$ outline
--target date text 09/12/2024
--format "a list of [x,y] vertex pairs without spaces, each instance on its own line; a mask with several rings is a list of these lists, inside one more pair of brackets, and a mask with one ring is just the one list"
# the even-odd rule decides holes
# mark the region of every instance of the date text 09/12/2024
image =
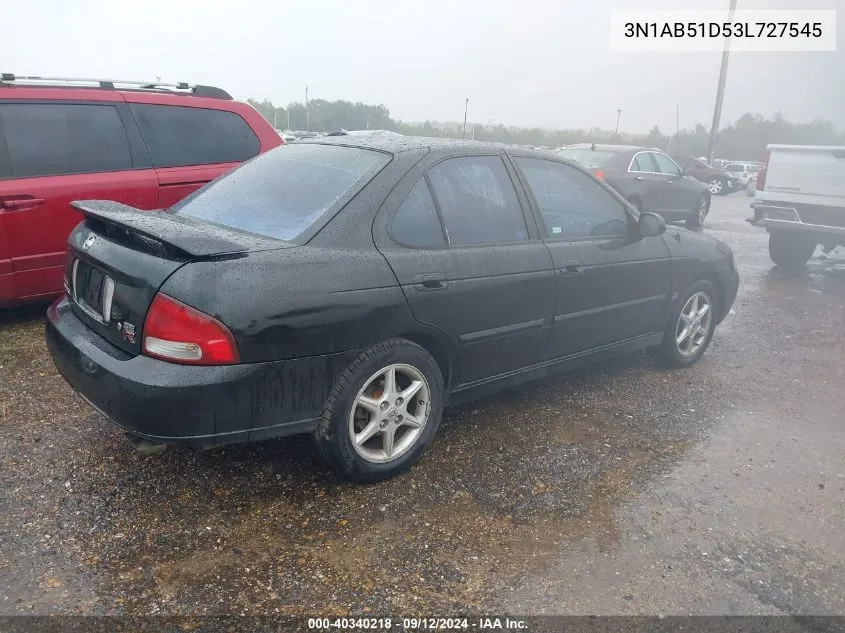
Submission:
[[524,630],[528,627],[524,620],[504,617],[452,618],[435,617],[391,618],[347,618],[309,618],[307,624],[309,630],[323,631],[338,630],[370,630],[374,631],[395,629],[400,631],[445,630]]

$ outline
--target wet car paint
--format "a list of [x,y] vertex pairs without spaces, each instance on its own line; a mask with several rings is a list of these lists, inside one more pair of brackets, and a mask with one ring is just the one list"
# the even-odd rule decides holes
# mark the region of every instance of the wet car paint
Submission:
[[[677,298],[696,278],[711,278],[721,291],[718,320],[724,317],[736,291],[737,273],[726,266],[731,250],[712,238],[675,229],[663,236],[639,237],[634,216],[629,216],[629,237],[574,246],[583,253],[583,284],[574,288],[561,276],[571,244],[540,242],[540,229],[526,191],[516,186],[529,237],[525,242],[425,250],[400,247],[388,236],[387,225],[409,190],[430,168],[453,156],[500,156],[515,186],[521,179],[500,145],[402,137],[360,140],[338,137],[315,145],[371,147],[371,154],[392,152],[392,157],[364,188],[336,203],[300,235],[285,241],[246,236],[168,213],[133,214],[115,202],[79,203],[89,217],[72,235],[70,256],[102,264],[115,279],[115,306],[124,322],[131,319],[136,340],[126,340],[121,330],[95,321],[73,302],[65,301],[48,315],[47,338],[61,372],[104,415],[141,437],[168,443],[220,444],[260,436],[281,436],[312,429],[334,379],[358,352],[391,337],[407,338],[426,347],[439,364],[455,403],[613,355],[659,344]],[[79,329],[85,323],[119,349],[134,355],[140,352],[144,315],[156,292],[166,294],[227,324],[237,342],[243,364],[210,368],[182,368],[138,356],[125,361],[107,345],[92,344]],[[210,195],[219,184],[302,147],[291,145],[265,154],[205,188]],[[420,276],[445,275],[450,286],[431,293]],[[158,241],[158,251],[132,240],[136,233]],[[201,191],[181,204],[186,208],[203,200]],[[550,158],[546,153],[514,150],[514,154]],[[179,415],[185,408],[195,408],[192,416]],[[596,181],[621,203],[618,194]]]
[[6,484],[0,497],[0,598],[4,614],[143,614],[356,615],[480,612],[587,614],[842,614],[845,568],[841,412],[845,259],[841,254],[814,258],[802,274],[784,274],[771,265],[764,236],[742,221],[745,199],[718,198],[704,228],[732,245],[744,280],[734,308],[702,362],[684,371],[661,372],[643,354],[621,358],[580,373],[533,383],[448,411],[432,448],[412,472],[367,488],[341,483],[314,461],[306,442],[293,438],[197,453],[179,449],[150,458],[137,455],[115,429],[76,397],[55,371],[43,343],[43,308],[0,314],[0,463]]

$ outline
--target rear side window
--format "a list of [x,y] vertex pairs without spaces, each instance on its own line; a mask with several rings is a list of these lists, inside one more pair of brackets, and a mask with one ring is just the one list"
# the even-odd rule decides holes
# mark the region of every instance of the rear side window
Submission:
[[651,154],[659,172],[670,175],[681,175],[681,172],[679,168],[671,159],[664,155],[656,152]]
[[571,148],[558,152],[558,157],[572,160],[586,167],[599,167],[603,166],[611,160],[617,153],[612,151]]
[[337,209],[368,183],[375,174],[390,161],[389,155],[379,152],[355,148],[304,143],[284,145],[262,155],[207,185],[171,208],[171,212],[234,229],[283,240],[290,240],[300,235],[327,212]]
[[434,202],[425,179],[421,179],[409,193],[394,217],[389,232],[392,238],[402,244],[414,247],[431,247],[444,246],[446,242]]
[[527,231],[524,218],[511,180],[501,158],[497,156],[476,156],[447,159],[428,171],[428,175],[443,218],[449,244],[462,245],[509,242],[528,239]]
[[649,153],[642,152],[636,155],[632,163],[631,171],[646,172],[655,172],[657,169],[653,162]]
[[260,149],[259,140],[244,119],[232,112],[191,107],[147,104],[129,104],[140,127],[154,167],[169,167],[241,162],[258,155]]
[[10,164],[8,172],[13,178],[104,172],[131,169],[133,165],[126,131],[116,108],[110,105],[66,104],[53,103],[47,104],[9,104],[0,104],[0,124],[4,133]]

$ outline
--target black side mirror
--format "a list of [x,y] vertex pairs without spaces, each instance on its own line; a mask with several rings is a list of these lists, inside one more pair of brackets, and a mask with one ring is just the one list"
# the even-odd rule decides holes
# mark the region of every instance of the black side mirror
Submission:
[[644,212],[639,215],[638,226],[638,233],[641,238],[658,236],[662,234],[666,231],[666,225],[663,217],[657,214],[648,212]]
[[690,170],[689,167],[682,167],[682,174],[683,176],[687,176],[690,174]]

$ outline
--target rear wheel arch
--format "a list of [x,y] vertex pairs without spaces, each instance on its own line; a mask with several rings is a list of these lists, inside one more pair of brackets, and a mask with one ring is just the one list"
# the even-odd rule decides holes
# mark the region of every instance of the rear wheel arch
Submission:
[[398,334],[396,338],[401,338],[414,343],[425,349],[435,360],[439,366],[447,393],[452,386],[451,381],[452,377],[457,374],[457,364],[456,355],[447,342],[432,334],[417,332]]

